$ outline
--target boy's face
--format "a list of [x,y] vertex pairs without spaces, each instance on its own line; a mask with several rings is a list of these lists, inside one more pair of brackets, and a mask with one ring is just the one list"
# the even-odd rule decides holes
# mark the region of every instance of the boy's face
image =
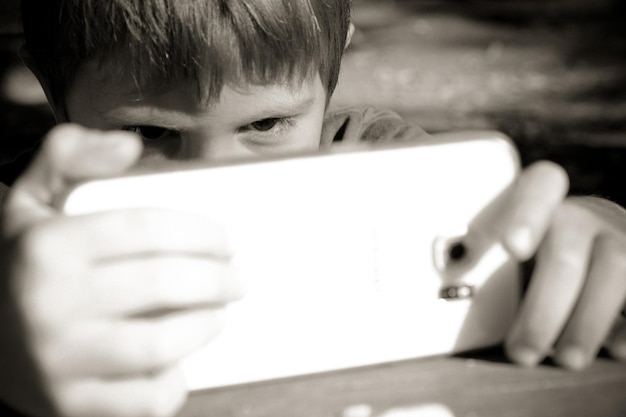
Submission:
[[79,70],[67,95],[66,106],[69,121],[88,127],[102,130],[121,129],[135,131],[144,138],[145,149],[142,162],[149,163],[164,159],[202,159],[211,161],[254,156],[261,154],[277,154],[318,149],[326,102],[326,91],[318,76],[292,86],[283,84],[259,85],[236,87],[225,85],[218,100],[207,106],[198,102],[195,87],[183,84],[153,91],[139,91],[132,77],[112,77],[105,64],[88,63]]

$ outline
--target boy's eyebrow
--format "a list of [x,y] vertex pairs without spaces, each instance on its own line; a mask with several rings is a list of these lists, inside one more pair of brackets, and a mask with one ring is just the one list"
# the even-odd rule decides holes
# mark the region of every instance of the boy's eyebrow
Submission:
[[[195,124],[197,119],[192,115],[183,111],[165,108],[157,105],[142,104],[142,105],[118,107],[97,110],[101,117],[109,123],[122,125],[127,124],[154,125],[166,128],[178,129]],[[308,96],[303,99],[285,100],[281,99],[264,101],[247,112],[243,111],[239,113],[242,123],[248,123],[266,118],[294,116],[308,110],[314,103],[316,98]]]
[[127,107],[98,111],[98,112],[105,121],[113,125],[151,125],[174,129],[178,128],[182,125],[187,125],[192,121],[190,117],[185,117],[184,113],[177,112],[166,110],[167,114],[154,114],[154,107]]
[[309,109],[315,101],[315,97],[307,97],[304,99],[300,99],[289,101],[282,101],[268,102],[262,106],[255,112],[251,112],[249,119],[250,118],[258,120],[263,118],[274,117],[278,115],[285,116],[295,115]]

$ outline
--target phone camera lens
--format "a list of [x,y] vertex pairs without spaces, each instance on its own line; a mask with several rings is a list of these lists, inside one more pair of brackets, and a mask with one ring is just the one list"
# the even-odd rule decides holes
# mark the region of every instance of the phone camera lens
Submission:
[[448,251],[449,259],[452,261],[458,261],[462,260],[465,256],[467,252],[467,249],[463,242],[455,242],[449,247]]

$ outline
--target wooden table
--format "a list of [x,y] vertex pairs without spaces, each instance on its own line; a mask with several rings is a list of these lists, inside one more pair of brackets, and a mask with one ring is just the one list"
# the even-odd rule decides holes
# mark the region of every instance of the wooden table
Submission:
[[[387,410],[400,407],[410,409],[430,403],[442,404],[457,417],[626,417],[626,365],[602,356],[584,371],[573,372],[546,363],[534,369],[523,368],[507,362],[500,349],[496,348],[464,356],[430,358],[253,384],[194,392],[178,417],[341,417],[346,415],[346,408],[362,404],[351,409],[370,409],[372,417],[382,416]],[[408,412],[405,417],[430,417]]]

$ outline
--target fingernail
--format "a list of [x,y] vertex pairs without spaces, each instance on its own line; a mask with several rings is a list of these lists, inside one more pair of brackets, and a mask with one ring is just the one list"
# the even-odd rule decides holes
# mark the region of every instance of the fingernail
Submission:
[[507,245],[512,252],[516,255],[521,258],[525,258],[529,253],[531,249],[532,243],[532,233],[529,227],[519,227],[510,233],[507,239]]
[[513,361],[523,366],[530,367],[536,366],[540,362],[541,356],[536,350],[529,347],[519,346],[509,349],[509,355]]
[[373,413],[372,407],[368,404],[354,404],[347,407],[341,412],[341,417],[371,417]]
[[409,407],[395,408],[387,410],[382,414],[375,417],[455,417],[452,411],[445,405],[437,403],[430,403],[428,404],[424,404],[413,407]]
[[587,358],[583,351],[579,348],[571,346],[561,349],[557,354],[556,360],[560,364],[565,367],[575,370],[579,370],[583,368],[587,365]]

